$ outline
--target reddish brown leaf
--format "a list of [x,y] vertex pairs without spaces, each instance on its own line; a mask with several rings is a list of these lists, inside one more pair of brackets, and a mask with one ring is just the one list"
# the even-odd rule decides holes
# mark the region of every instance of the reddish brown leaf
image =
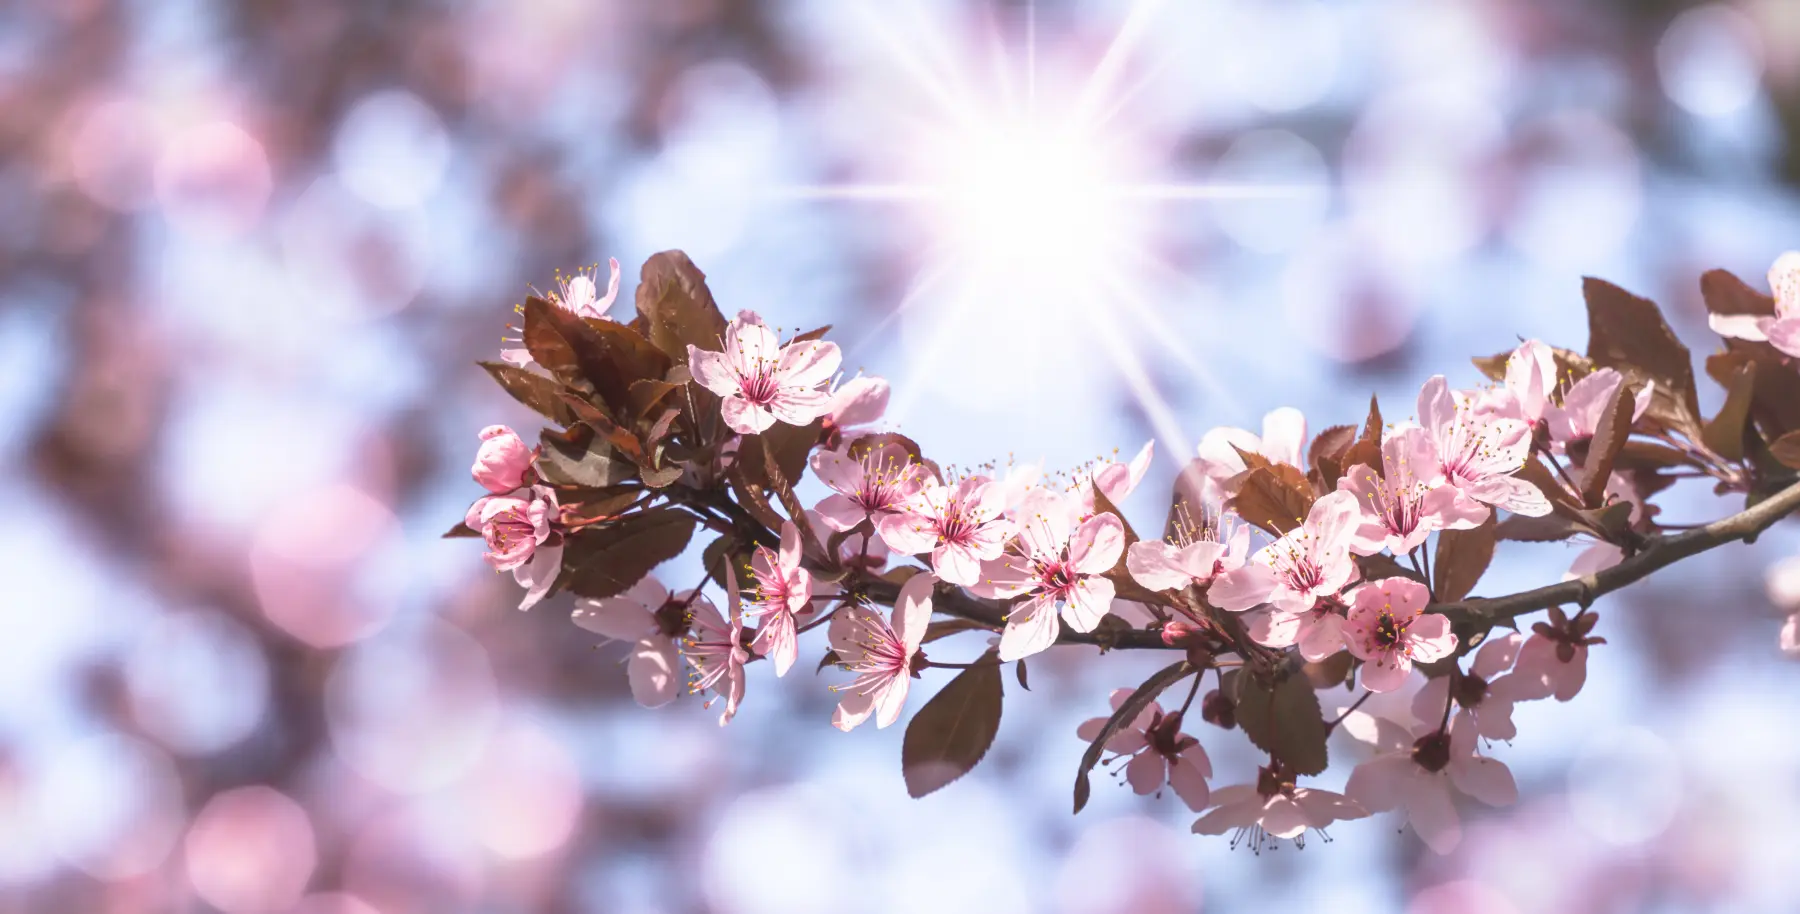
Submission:
[[502,362],[484,361],[479,363],[502,388],[516,400],[559,425],[567,426],[575,421],[570,411],[562,402],[558,394],[561,386],[557,381],[515,365]]
[[1187,675],[1197,672],[1184,660],[1173,663],[1154,674],[1142,684],[1114,711],[1085,751],[1079,765],[1073,796],[1073,810],[1078,814],[1090,799],[1089,773],[1099,762],[1106,743],[1122,728],[1127,725],[1164,690]]
[[1438,602],[1453,602],[1461,600],[1471,592],[1487,569],[1494,555],[1498,533],[1496,519],[1492,514],[1480,527],[1466,530],[1445,530],[1439,533],[1432,571],[1436,578],[1434,594]]
[[1652,400],[1652,415],[1662,423],[1692,436],[1699,434],[1699,407],[1690,353],[1669,327],[1655,304],[1600,279],[1584,279],[1584,295],[1588,308],[1590,336],[1588,356],[1599,366],[1616,368],[1628,375],[1636,374],[1655,380],[1659,388]]
[[1701,278],[1701,290],[1709,313],[1723,315],[1742,315],[1771,316],[1775,314],[1775,303],[1773,297],[1757,291],[1730,272],[1720,269],[1707,271]]
[[1621,384],[1616,391],[1613,399],[1602,412],[1594,434],[1588,445],[1582,468],[1582,496],[1586,506],[1597,507],[1603,504],[1606,484],[1618,455],[1631,431],[1634,403],[1633,396],[1627,385]]
[[1232,499],[1232,507],[1243,519],[1279,536],[1302,524],[1315,498],[1311,485],[1298,469],[1281,463],[1255,469],[1241,475],[1241,483]]
[[1703,443],[1716,454],[1733,461],[1744,458],[1744,436],[1753,400],[1756,372],[1754,364],[1745,364],[1738,367],[1738,371],[1727,386],[1727,398],[1717,414],[1705,424],[1702,437]]
[[1782,464],[1791,468],[1800,469],[1800,431],[1789,432],[1778,439],[1770,446],[1770,452],[1774,458]]
[[1327,740],[1328,733],[1316,694],[1307,676],[1283,670],[1272,674],[1243,673],[1237,677],[1236,720],[1252,743],[1281,761],[1296,775],[1312,775],[1322,773],[1328,765]]
[[902,745],[902,769],[909,796],[921,798],[959,779],[978,764],[992,744],[1002,716],[1003,688],[999,666],[992,651],[953,678],[912,717]]
[[726,322],[705,282],[705,276],[682,251],[672,250],[653,255],[643,264],[636,296],[636,307],[648,330],[647,338],[674,362],[684,364],[688,361],[687,345],[714,352],[721,348]]
[[611,523],[575,532],[567,537],[564,558],[564,571],[558,583],[562,588],[584,597],[601,598],[613,596],[633,586],[659,564],[677,556],[686,548],[696,522],[692,515],[671,507],[632,514]]

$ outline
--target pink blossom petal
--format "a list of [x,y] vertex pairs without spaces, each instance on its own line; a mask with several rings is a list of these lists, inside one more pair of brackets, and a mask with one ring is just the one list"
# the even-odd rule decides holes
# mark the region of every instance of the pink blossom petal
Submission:
[[882,418],[890,398],[890,386],[886,380],[878,377],[862,376],[845,382],[831,396],[828,413],[838,427],[860,426],[876,422]]
[[1293,645],[1298,637],[1302,613],[1288,612],[1272,607],[1252,611],[1246,617],[1249,634],[1254,641],[1267,647],[1284,648]]
[[864,482],[865,474],[862,463],[837,452],[821,449],[814,452],[810,459],[811,466],[818,479],[836,492],[849,496],[858,494]]
[[674,640],[662,637],[642,639],[635,645],[627,666],[629,684],[634,698],[641,706],[648,708],[659,707],[674,699],[679,692],[682,679],[679,673],[680,659]]
[[1485,680],[1492,680],[1501,673],[1512,666],[1525,640],[1524,636],[1516,632],[1496,632],[1488,637],[1477,653],[1469,671],[1473,674]]
[[1277,838],[1288,839],[1297,837],[1304,833],[1309,826],[1308,818],[1298,804],[1291,798],[1280,794],[1269,799],[1263,811],[1261,822],[1263,828],[1270,835]]
[[1800,612],[1787,617],[1780,631],[1779,644],[1783,653],[1791,657],[1800,657]]
[[836,343],[825,341],[807,341],[788,345],[782,352],[776,370],[776,377],[783,386],[806,387],[815,387],[828,381],[837,371],[841,362],[841,353]]
[[1204,771],[1191,762],[1185,753],[1169,766],[1169,783],[1177,795],[1193,812],[1200,812],[1206,808],[1210,797],[1209,785],[1207,780],[1208,772]]
[[1493,758],[1476,756],[1454,760],[1448,767],[1450,777],[1458,790],[1490,806],[1510,806],[1517,801],[1518,795],[1516,784],[1507,766]]
[[1263,433],[1258,450],[1261,455],[1272,461],[1298,467],[1304,466],[1302,453],[1307,430],[1306,419],[1300,410],[1290,407],[1280,407],[1266,414],[1263,421]]
[[1412,782],[1419,769],[1405,752],[1389,752],[1375,757],[1357,766],[1352,772],[1344,791],[1346,796],[1370,812],[1378,812],[1394,808],[1402,804],[1413,790]]
[[1038,654],[1054,645],[1059,633],[1058,618],[1053,600],[1043,597],[1037,597],[1013,607],[1009,614],[1000,640],[998,656],[1003,663]]
[[1455,650],[1457,639],[1452,631],[1448,618],[1439,614],[1425,614],[1415,620],[1407,634],[1413,653],[1413,660],[1420,663],[1431,663],[1448,656]]
[[777,611],[765,615],[752,645],[758,653],[772,660],[777,677],[785,676],[797,657],[797,642],[795,620],[791,613],[786,611]]
[[1448,688],[1450,677],[1445,676],[1427,678],[1424,685],[1414,695],[1410,706],[1412,715],[1420,721],[1436,721],[1442,716],[1449,700]]
[[[1466,491],[1477,500],[1501,509],[1524,516],[1538,517],[1548,515],[1553,508],[1539,487],[1523,479],[1512,476],[1491,476],[1467,487]],[[1459,511],[1459,514],[1470,514],[1475,512]]]
[[1130,545],[1127,557],[1127,569],[1137,583],[1151,591],[1179,590],[1192,581],[1192,576],[1181,561],[1182,550],[1164,540],[1142,541]]
[[1125,549],[1125,538],[1122,522],[1115,514],[1103,513],[1090,518],[1082,523],[1075,531],[1069,549],[1070,560],[1080,574],[1095,575],[1104,573],[1116,566]]
[[1234,785],[1214,791],[1211,799],[1218,804],[1214,809],[1199,818],[1190,828],[1195,834],[1220,835],[1256,824],[1263,812],[1263,803],[1252,787],[1245,785]]
[[901,588],[892,611],[893,627],[909,657],[918,650],[930,621],[933,609],[932,596],[937,579],[928,573],[918,573],[909,578]]
[[1224,572],[1214,577],[1207,590],[1207,601],[1222,610],[1233,612],[1241,612],[1268,601],[1276,590],[1277,580],[1274,571],[1267,565],[1256,562],[1248,562],[1236,569]]
[[842,697],[833,715],[832,725],[841,731],[847,732],[867,720],[874,712],[875,701],[871,694],[847,690],[842,693]]
[[847,496],[834,493],[819,502],[815,507],[821,522],[827,527],[836,532],[844,532],[854,529],[866,519],[867,515],[864,508]]
[[758,434],[773,426],[776,417],[769,409],[754,405],[740,396],[726,396],[721,402],[721,414],[728,427],[741,434]]
[[903,674],[893,676],[886,685],[877,689],[874,694],[874,703],[877,719],[877,729],[883,729],[897,721],[903,709],[909,689],[909,677]]
[[1126,777],[1134,791],[1140,795],[1147,795],[1155,792],[1163,786],[1166,779],[1167,765],[1163,756],[1153,751],[1146,751],[1137,755],[1127,764]]
[[695,381],[710,391],[722,397],[734,396],[741,392],[739,377],[723,353],[699,349],[692,344],[688,345],[689,367]]
[[544,598],[560,573],[563,548],[561,544],[547,545],[537,547],[530,562],[513,569],[515,581],[528,590],[519,606],[520,611],[528,610]]
[[782,387],[770,402],[767,409],[777,419],[785,423],[798,426],[808,425],[824,413],[828,403],[828,397],[821,391]]
[[1435,441],[1443,442],[1447,436],[1447,432],[1459,421],[1455,401],[1444,375],[1434,375],[1422,386],[1417,403],[1420,423]]
[[1429,848],[1440,855],[1451,853],[1461,841],[1460,821],[1442,775],[1418,779],[1407,799],[1406,808],[1408,819]]
[[1394,654],[1375,658],[1366,662],[1361,669],[1361,685],[1366,689],[1373,692],[1388,692],[1402,687],[1411,671],[1411,662]]
[[943,581],[966,587],[974,587],[981,579],[982,563],[969,547],[947,543],[933,550],[933,569]]
[[1110,609],[1115,595],[1115,585],[1108,579],[1097,577],[1083,577],[1072,588],[1062,614],[1063,618],[1074,631],[1085,632],[1093,631]]
[[613,640],[637,641],[656,629],[656,623],[649,609],[631,600],[615,597],[602,600],[580,599],[572,613],[572,620],[582,628]]
[[908,511],[891,514],[877,519],[876,529],[884,543],[896,553],[903,555],[915,555],[933,550],[937,541],[935,530],[930,519],[921,514]]
[[1302,621],[1298,645],[1302,657],[1309,662],[1319,662],[1345,649],[1345,642],[1342,632],[1343,619],[1334,613],[1329,613]]
[[1768,325],[1767,335],[1769,343],[1786,355],[1800,359],[1800,314],[1785,317]]

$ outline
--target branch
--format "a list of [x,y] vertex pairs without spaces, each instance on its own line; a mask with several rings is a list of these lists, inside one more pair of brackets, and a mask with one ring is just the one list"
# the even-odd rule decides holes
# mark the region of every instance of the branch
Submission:
[[1432,611],[1446,615],[1460,627],[1483,630],[1526,613],[1568,603],[1576,603],[1585,608],[1597,597],[1627,586],[1668,565],[1733,541],[1753,542],[1758,535],[1800,507],[1800,483],[1794,483],[1745,511],[1671,537],[1649,536],[1643,549],[1612,567],[1584,577],[1497,598],[1476,598],[1432,607]]
[[[997,631],[1004,627],[1004,613],[1000,604],[973,596],[952,584],[937,589],[933,596],[933,610],[937,613],[971,621]],[[1074,631],[1059,619],[1060,631],[1057,644],[1080,644],[1102,646],[1112,649],[1174,649],[1162,641],[1160,633],[1141,629],[1132,629],[1101,635],[1096,632],[1083,633]],[[897,600],[900,585],[877,578],[868,581],[862,588],[866,596],[875,603],[892,606]]]

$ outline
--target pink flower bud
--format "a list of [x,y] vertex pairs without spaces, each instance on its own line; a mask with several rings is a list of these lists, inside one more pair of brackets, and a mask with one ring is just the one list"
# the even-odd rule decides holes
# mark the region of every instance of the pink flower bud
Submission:
[[514,431],[503,425],[493,425],[483,429],[480,435],[482,442],[472,468],[473,478],[486,489],[496,494],[505,494],[523,486],[523,475],[533,460],[531,451]]

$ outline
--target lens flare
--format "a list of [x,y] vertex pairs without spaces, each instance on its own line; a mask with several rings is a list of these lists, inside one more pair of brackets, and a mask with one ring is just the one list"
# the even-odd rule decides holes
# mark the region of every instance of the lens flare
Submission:
[[[1160,70],[1133,59],[1145,35],[1155,28],[1157,2],[1138,0],[1099,55],[1083,60],[1080,40],[1041,49],[1035,6],[1025,6],[1023,23],[958,28],[956,22],[922,22],[918,9],[859,4],[872,52],[885,58],[902,79],[873,96],[895,111],[894,125],[859,155],[859,173],[893,180],[782,187],[779,194],[798,199],[892,206],[917,234],[915,275],[899,304],[863,340],[851,342],[851,353],[870,340],[886,339],[897,320],[909,349],[909,378],[898,384],[889,416],[902,420],[921,388],[955,396],[980,388],[982,405],[1006,410],[1009,398],[1054,397],[1066,385],[1092,382],[1067,366],[1096,358],[1138,403],[1159,437],[1182,452],[1189,446],[1137,345],[1172,348],[1162,319],[1143,303],[1174,297],[1162,284],[1171,272],[1159,261],[1181,206],[1196,201],[1320,197],[1320,186],[1185,181],[1176,172],[1168,141],[1131,119],[1132,102]],[[1190,352],[1171,351],[1205,397],[1229,402]]]

